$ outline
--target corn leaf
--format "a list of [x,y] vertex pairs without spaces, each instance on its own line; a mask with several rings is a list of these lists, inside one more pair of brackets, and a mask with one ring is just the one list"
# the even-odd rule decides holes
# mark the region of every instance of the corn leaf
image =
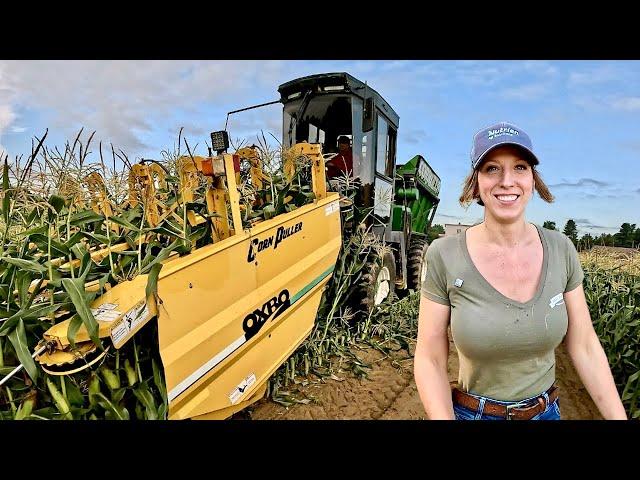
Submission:
[[274,217],[276,214],[275,208],[270,203],[263,208],[263,213],[265,220],[268,220]]
[[158,419],[158,411],[154,401],[153,396],[150,391],[146,381],[143,381],[138,387],[133,390],[133,392],[137,399],[145,406],[146,412],[146,419],[150,420],[154,420]]
[[44,266],[34,261],[17,258],[7,257],[2,257],[2,260],[6,262],[19,268],[19,269],[37,273],[44,273],[47,271]]
[[84,292],[84,287],[85,281],[84,277],[74,279],[66,278],[61,279],[62,286],[68,294],[76,309],[76,311],[80,317],[95,345],[102,350],[103,348],[98,336],[98,325],[87,303]]
[[0,336],[4,336],[13,330],[18,323],[21,318],[19,312],[4,320],[0,327]]
[[76,346],[75,342],[75,338],[79,329],[83,322],[81,317],[76,313],[70,320],[69,325],[67,331],[67,337],[72,347],[75,348]]
[[148,275],[146,288],[145,292],[147,301],[151,297],[157,295],[157,284],[160,270],[164,266],[160,263],[156,263],[158,264],[153,265],[150,270]]
[[41,226],[26,230],[18,234],[18,237],[29,237],[34,234],[42,234],[42,235],[46,234],[48,227],[45,225]]
[[119,407],[113,404],[105,395],[101,393],[97,393],[95,396],[98,402],[107,412],[107,418],[118,420],[129,420],[129,414],[127,410],[123,407]]
[[127,388],[120,388],[111,392],[111,399],[114,404],[118,405],[122,400],[127,390]]
[[184,240],[186,239],[182,236],[182,231],[175,231],[171,229],[169,229],[167,224],[170,222],[166,222],[165,225],[156,227],[150,230],[153,232],[172,237],[175,237]]
[[74,382],[70,376],[62,376],[65,386],[67,398],[68,401],[71,406],[82,407],[84,403],[84,397],[80,389]]
[[52,195],[49,199],[49,204],[55,209],[56,213],[60,214],[65,205],[65,199],[57,195]]
[[19,270],[16,275],[16,285],[18,292],[18,302],[21,308],[26,308],[27,303],[30,297],[28,291],[31,281],[31,272],[23,270]]
[[155,359],[152,359],[152,363],[153,375],[154,383],[161,395],[164,403],[166,405],[168,404],[168,400],[166,388],[161,368],[157,364]]
[[177,239],[168,246],[162,249],[154,259],[149,263],[143,266],[141,270],[143,274],[150,272],[154,265],[158,264],[162,262],[167,259],[172,251],[177,249],[183,245],[180,239]]
[[1,320],[3,322],[0,326],[0,336],[6,335],[18,322],[20,319],[25,320],[33,320],[44,317],[57,310],[62,305],[58,304],[50,305],[51,304],[44,305],[40,304],[25,310],[20,310],[9,317]]
[[134,225],[127,220],[122,217],[112,216],[108,218],[110,219],[109,220],[134,232],[141,232],[140,228]]
[[10,189],[9,180],[9,173],[7,160],[9,156],[5,156],[5,159],[3,167],[3,172],[2,189],[4,194],[2,206],[2,212],[3,218],[5,225],[9,225],[9,217],[10,203],[13,193],[14,192]]
[[41,209],[36,206],[25,218],[26,226],[28,226],[32,224],[36,219],[40,217],[42,213]]
[[56,256],[56,257],[69,255],[69,248],[65,245],[54,239],[50,239],[43,234],[39,233],[34,233],[29,235],[29,239],[37,245],[39,249],[43,252],[48,252],[48,244],[50,240],[51,246],[52,256]]
[[[102,244],[107,245],[109,242],[109,238],[105,235],[99,234],[94,232],[94,233],[87,232],[82,230],[81,235],[89,239],[95,241],[99,244]],[[111,240],[111,244],[113,245],[117,243],[118,243],[118,241],[112,237]]]
[[19,361],[24,367],[31,379],[35,382],[38,376],[38,370],[29,350],[23,320],[19,319],[17,326],[8,336],[9,339],[13,346]]
[[98,221],[105,220],[105,216],[98,214],[91,210],[86,210],[72,214],[69,221],[70,225],[79,226],[83,225],[87,223],[92,223]]
[[76,244],[81,242],[81,240],[85,237],[84,233],[85,232],[79,231],[72,234],[64,244],[65,248],[69,249]]

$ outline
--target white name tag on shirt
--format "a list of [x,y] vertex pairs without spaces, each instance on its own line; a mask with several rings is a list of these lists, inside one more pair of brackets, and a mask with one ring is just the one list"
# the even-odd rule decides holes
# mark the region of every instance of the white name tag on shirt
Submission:
[[564,304],[564,300],[563,295],[561,292],[550,299],[549,306],[553,309],[556,305],[560,305]]

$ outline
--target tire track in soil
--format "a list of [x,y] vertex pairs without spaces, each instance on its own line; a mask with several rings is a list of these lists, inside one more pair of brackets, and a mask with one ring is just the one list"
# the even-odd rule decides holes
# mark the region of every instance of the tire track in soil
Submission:
[[[395,352],[387,356],[372,348],[358,351],[358,357],[371,367],[366,378],[356,378],[351,371],[338,371],[335,379],[315,380],[304,386],[297,385],[298,397],[313,399],[309,404],[295,404],[289,407],[285,407],[268,399],[263,399],[247,409],[244,417],[255,419],[284,419],[288,420],[303,419],[371,419],[392,420],[396,419],[417,420],[426,418],[413,376],[413,350],[409,359],[406,351]],[[556,351],[556,377],[561,391],[560,406],[563,419],[598,419],[602,418],[576,373],[562,344]],[[458,356],[453,344],[450,340],[450,353],[448,367],[450,380],[456,380],[458,371]]]
[[[386,418],[390,409],[404,396],[407,389],[413,382],[412,359],[407,357],[406,351],[388,357],[372,348],[356,353],[362,362],[371,366],[366,378],[357,378],[349,371],[339,371],[336,375],[338,380],[330,378],[312,383],[297,389],[313,401],[308,404],[298,404],[286,407],[266,399],[259,401],[253,408],[249,406],[251,419],[375,419]],[[416,411],[416,417],[421,413]]]

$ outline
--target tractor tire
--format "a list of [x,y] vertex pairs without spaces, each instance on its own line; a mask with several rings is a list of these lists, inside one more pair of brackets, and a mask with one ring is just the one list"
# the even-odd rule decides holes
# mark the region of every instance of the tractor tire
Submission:
[[429,245],[425,238],[416,238],[412,239],[408,253],[407,264],[407,288],[415,291],[419,291],[423,282],[426,277],[426,255]]
[[392,250],[386,253],[381,262],[378,256],[374,254],[367,262],[363,268],[364,273],[360,279],[357,297],[358,301],[357,309],[361,310],[367,315],[392,294],[395,293],[395,287],[396,273],[395,260]]

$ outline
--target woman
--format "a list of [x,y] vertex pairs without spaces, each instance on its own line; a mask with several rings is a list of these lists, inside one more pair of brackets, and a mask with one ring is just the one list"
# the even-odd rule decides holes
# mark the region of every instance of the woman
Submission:
[[[544,201],[551,203],[554,199],[535,168],[539,161],[534,153],[528,135],[516,126],[503,122],[480,131],[474,137],[471,155],[472,170],[465,182],[460,204],[467,206],[474,200],[484,207],[484,221],[459,234],[434,241],[427,251],[427,275],[422,287],[414,373],[421,400],[429,419],[560,419],[558,391],[555,385],[555,349],[563,340],[577,372],[604,419],[627,419],[626,414],[615,385],[605,353],[593,328],[582,286],[583,274],[575,248],[564,234],[542,228],[525,220],[525,209],[535,189]],[[460,361],[458,384],[451,386],[448,380],[447,367],[449,345],[447,331],[449,323]]]

